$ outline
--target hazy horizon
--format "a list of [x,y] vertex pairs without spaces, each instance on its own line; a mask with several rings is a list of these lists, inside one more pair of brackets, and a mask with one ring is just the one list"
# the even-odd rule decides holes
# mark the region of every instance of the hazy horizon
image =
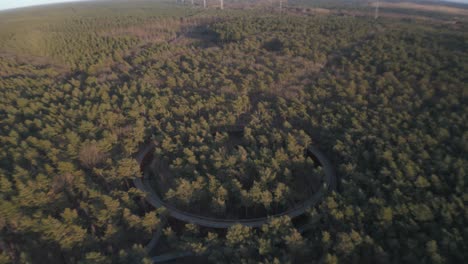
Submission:
[[39,6],[44,5],[61,3],[74,2],[78,2],[87,1],[85,0],[19,0],[17,1],[10,1],[6,2],[0,1],[0,10],[6,10],[19,8],[35,6]]
[[[61,3],[72,2],[92,1],[94,0],[19,0],[15,1],[10,1],[6,2],[0,1],[0,10],[6,10],[19,8],[44,5]],[[468,0],[442,0],[440,1],[468,4]]]

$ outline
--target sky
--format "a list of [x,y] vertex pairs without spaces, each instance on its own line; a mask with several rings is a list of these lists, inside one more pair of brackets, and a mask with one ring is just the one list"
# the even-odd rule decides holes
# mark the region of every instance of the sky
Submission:
[[[78,0],[0,0],[0,10],[10,9],[15,8],[22,7],[39,5],[55,3],[68,2],[73,2]],[[447,0],[445,1],[464,3],[468,3],[468,0]]]
[[31,6],[47,4],[56,3],[71,2],[75,2],[78,0],[0,0],[0,10],[10,9],[14,8]]

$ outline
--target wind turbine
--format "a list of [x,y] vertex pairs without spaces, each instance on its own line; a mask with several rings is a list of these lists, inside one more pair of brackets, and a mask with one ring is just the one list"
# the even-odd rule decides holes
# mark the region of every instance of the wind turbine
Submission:
[[374,17],[374,19],[378,19],[379,15],[379,10],[380,2],[381,1],[377,0],[376,5]]

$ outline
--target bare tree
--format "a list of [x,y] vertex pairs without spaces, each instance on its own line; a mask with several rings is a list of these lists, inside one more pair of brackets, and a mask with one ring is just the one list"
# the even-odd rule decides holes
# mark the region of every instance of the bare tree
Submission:
[[79,153],[79,159],[84,167],[91,168],[95,167],[95,166],[101,162],[106,158],[106,154],[101,151],[95,143],[89,143],[84,145],[83,145]]

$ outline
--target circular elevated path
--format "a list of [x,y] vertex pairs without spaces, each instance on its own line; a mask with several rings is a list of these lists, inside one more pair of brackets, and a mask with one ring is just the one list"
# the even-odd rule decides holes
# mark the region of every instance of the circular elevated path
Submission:
[[[149,173],[145,172],[144,173],[142,178],[135,178],[134,181],[135,186],[140,190],[146,192],[146,199],[150,204],[156,208],[165,207],[167,210],[170,216],[182,221],[195,224],[206,227],[215,228],[228,228],[236,224],[240,224],[251,227],[259,227],[268,222],[268,219],[273,217],[288,216],[294,218],[305,213],[307,209],[317,204],[328,190],[333,190],[336,185],[336,174],[330,162],[320,150],[317,147],[311,146],[308,149],[319,161],[324,170],[325,176],[324,180],[327,186],[321,186],[320,190],[302,203],[286,211],[281,213],[259,218],[241,219],[227,219],[207,217],[186,212],[177,208],[172,205],[165,202],[162,199],[150,185],[149,180]],[[140,150],[136,157],[137,162],[141,163],[147,155],[151,154],[155,147],[155,143],[150,143]]]
[[[143,177],[138,177],[133,180],[136,188],[146,193],[146,201],[156,208],[164,207],[170,216],[182,221],[195,224],[206,227],[215,228],[228,228],[234,225],[239,224],[251,227],[259,227],[267,223],[270,218],[284,216],[288,216],[294,218],[303,214],[310,208],[316,205],[327,192],[336,189],[336,173],[331,163],[321,151],[316,146],[309,146],[308,153],[313,155],[318,160],[324,171],[325,175],[324,180],[325,184],[313,195],[302,203],[281,213],[259,218],[243,219],[227,219],[207,217],[186,212],[175,207],[163,201],[161,198],[151,186],[149,182],[149,173],[143,168],[145,160],[152,156],[155,146],[155,142],[150,142],[139,150],[135,158],[140,165],[143,171]],[[153,257],[152,260],[154,263],[158,263],[192,255],[190,252],[175,252]],[[154,235],[150,242],[146,247],[149,252],[157,243],[161,235],[161,227]]]

